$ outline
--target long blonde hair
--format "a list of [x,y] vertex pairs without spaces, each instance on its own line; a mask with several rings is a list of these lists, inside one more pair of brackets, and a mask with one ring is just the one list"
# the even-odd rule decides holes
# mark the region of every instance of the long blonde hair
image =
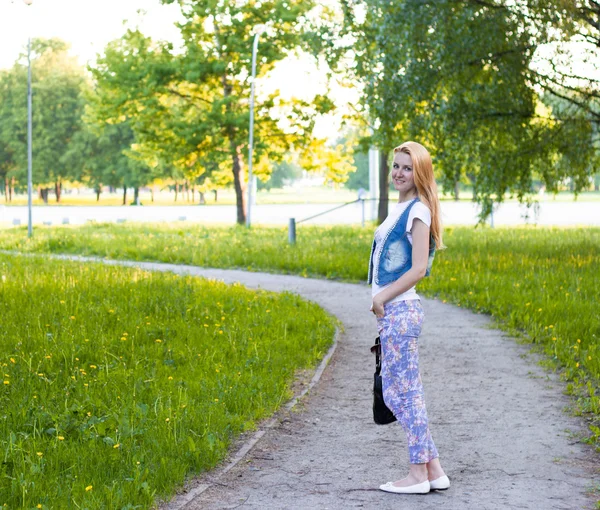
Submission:
[[442,236],[443,227],[441,221],[440,203],[438,196],[438,190],[433,171],[432,159],[427,149],[420,144],[412,141],[407,141],[394,149],[394,153],[400,152],[408,154],[412,159],[414,181],[419,199],[428,207],[431,213],[431,225],[430,229],[431,235],[435,243],[436,250],[444,248]]

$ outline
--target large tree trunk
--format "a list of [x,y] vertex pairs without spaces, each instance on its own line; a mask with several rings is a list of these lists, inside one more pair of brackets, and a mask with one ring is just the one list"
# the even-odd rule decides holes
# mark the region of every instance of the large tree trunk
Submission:
[[389,193],[389,176],[388,153],[384,150],[380,150],[379,180],[379,192],[378,215],[378,224],[382,224],[388,215]]
[[459,183],[460,182],[456,181],[454,187],[454,199],[457,203],[459,200]]
[[139,205],[139,187],[134,187],[134,193],[133,204],[135,205]]
[[96,186],[96,188],[95,189],[97,202],[99,201],[101,192],[101,186]]
[[218,190],[214,189],[216,190],[213,190],[214,196],[214,200],[216,204],[218,197]]
[[243,225],[246,223],[246,218],[245,187],[244,175],[241,151],[241,146],[236,146],[234,140],[230,139],[230,147],[233,165],[234,185],[236,196],[236,201],[237,223]]
[[177,202],[178,194],[178,184],[179,183],[175,182],[175,200],[173,201]]
[[191,189],[191,202],[194,203],[195,201],[195,192],[196,188],[194,184]]
[[154,189],[155,187],[153,186],[150,188],[151,192],[151,202],[154,203],[154,191],[155,193]]
[[15,177],[12,177],[10,182],[9,189],[9,194],[10,200],[12,203],[12,200],[14,192],[15,181]]
[[41,198],[43,200],[44,204],[48,204],[48,199],[49,189],[51,188],[46,188],[40,187],[39,190],[39,198]]
[[[230,150],[230,154],[232,158],[232,168],[234,179],[234,186],[236,197],[237,223],[242,225],[246,223],[246,209],[244,188],[245,184],[241,151],[242,146],[237,143],[235,129],[233,125],[229,125],[227,129],[227,136],[229,140]],[[226,100],[232,93],[232,86],[228,81],[227,74],[222,75],[223,95]],[[226,106],[227,113],[231,112],[231,103],[227,101]]]
[[123,198],[122,205],[126,205],[127,193],[127,186],[125,185],[123,185]]
[[5,202],[9,203],[10,190],[10,186],[8,177],[5,177]]
[[205,196],[204,192],[200,191],[199,192],[199,204],[205,204]]
[[55,184],[55,190],[56,202],[59,203],[60,203],[62,189],[62,185],[61,181],[56,181]]

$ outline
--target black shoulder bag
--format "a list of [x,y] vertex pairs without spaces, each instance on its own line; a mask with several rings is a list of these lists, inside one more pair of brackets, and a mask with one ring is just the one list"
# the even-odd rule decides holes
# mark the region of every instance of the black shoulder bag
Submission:
[[376,424],[388,424],[396,421],[396,418],[384,402],[382,389],[381,364],[381,346],[380,337],[378,336],[375,341],[375,345],[371,347],[370,351],[376,355],[376,369],[374,375],[374,382],[373,393],[374,397],[373,404],[373,417]]

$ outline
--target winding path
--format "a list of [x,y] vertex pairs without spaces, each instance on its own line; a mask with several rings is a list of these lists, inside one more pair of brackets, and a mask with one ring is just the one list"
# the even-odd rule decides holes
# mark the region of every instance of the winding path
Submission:
[[336,349],[319,382],[293,411],[278,413],[271,427],[243,459],[225,473],[218,469],[189,483],[184,492],[162,508],[166,509],[343,509],[352,508],[385,509],[399,508],[414,509],[592,509],[596,498],[591,492],[600,482],[598,456],[577,439],[585,429],[580,420],[562,412],[569,401],[556,377],[538,366],[528,347],[492,328],[489,318],[436,300],[423,300],[426,317],[420,344],[421,371],[432,432],[443,465],[453,484],[449,490],[420,496],[387,494],[377,490],[380,483],[404,477],[408,458],[405,436],[399,424],[376,426],[371,416],[373,359],[368,350],[376,333],[375,318],[369,313],[370,291],[366,285],[349,284],[290,276],[227,270],[216,270],[173,264],[103,261],[155,270],[189,274],[276,291],[289,290],[317,303],[342,321],[344,327]]

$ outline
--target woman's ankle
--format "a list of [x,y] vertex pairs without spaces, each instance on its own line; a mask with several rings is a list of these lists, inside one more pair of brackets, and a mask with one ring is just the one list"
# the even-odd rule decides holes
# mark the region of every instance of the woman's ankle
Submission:
[[439,461],[439,458],[434,458],[430,462],[426,464],[428,475],[429,480],[433,480],[445,475],[445,473]]

